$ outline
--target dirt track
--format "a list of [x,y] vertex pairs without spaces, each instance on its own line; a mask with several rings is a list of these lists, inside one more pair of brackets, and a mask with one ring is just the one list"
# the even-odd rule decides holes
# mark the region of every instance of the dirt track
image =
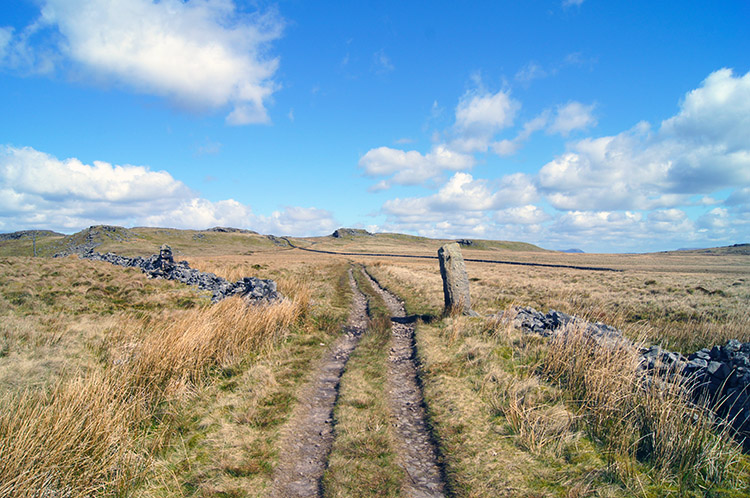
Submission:
[[365,297],[357,287],[350,268],[349,275],[349,282],[354,295],[352,307],[344,332],[335,342],[320,362],[312,379],[300,397],[300,401],[292,416],[292,423],[287,426],[283,439],[279,465],[276,470],[271,489],[271,496],[283,498],[302,497],[316,497],[321,495],[320,482],[327,465],[328,458],[334,438],[333,419],[333,411],[338,395],[339,383],[349,357],[357,345],[367,326],[367,303]]
[[427,424],[423,397],[418,381],[418,372],[415,359],[414,327],[406,323],[404,305],[396,296],[382,287],[369,275],[365,273],[374,289],[382,296],[392,316],[392,343],[388,360],[388,388],[389,402],[396,434],[397,448],[400,463],[409,478],[404,487],[407,496],[415,498],[436,498],[445,496],[445,487],[438,462],[436,449]]
[[[322,496],[321,480],[326,469],[329,455],[335,436],[333,413],[338,397],[339,384],[348,360],[366,330],[368,319],[367,300],[356,284],[350,268],[349,283],[354,295],[349,317],[343,332],[320,361],[307,385],[303,390],[290,422],[284,429],[279,463],[272,482],[270,496],[282,498],[315,497]],[[414,358],[414,328],[406,323],[403,303],[364,272],[373,288],[382,296],[392,316],[392,334],[391,347],[388,357],[388,380],[386,389],[390,408],[398,461],[408,477],[402,488],[405,495],[411,498],[438,498],[446,495],[435,448],[426,422],[423,398],[417,379],[417,370]]]

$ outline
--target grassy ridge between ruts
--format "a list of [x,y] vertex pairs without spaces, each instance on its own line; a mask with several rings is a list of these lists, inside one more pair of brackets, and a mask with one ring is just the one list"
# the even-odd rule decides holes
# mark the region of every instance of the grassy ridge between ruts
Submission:
[[401,484],[405,475],[398,465],[390,429],[391,422],[385,390],[391,326],[390,315],[381,297],[376,293],[362,273],[361,268],[356,267],[354,273],[357,285],[365,295],[368,303],[369,321],[367,330],[349,360],[341,382],[338,401],[334,411],[335,438],[329,460],[329,465],[323,480],[324,497],[394,497],[401,496]]

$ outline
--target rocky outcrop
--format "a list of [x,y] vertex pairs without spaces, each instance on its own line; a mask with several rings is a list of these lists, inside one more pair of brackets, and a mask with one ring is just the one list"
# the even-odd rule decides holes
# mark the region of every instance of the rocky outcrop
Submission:
[[208,232],[229,233],[236,233],[249,234],[258,235],[258,232],[246,229],[242,229],[230,227],[225,227],[217,226],[204,230]]
[[469,281],[461,251],[458,243],[454,242],[443,245],[438,251],[438,256],[441,276],[443,283],[445,310],[446,313],[456,312],[471,315],[476,315],[471,310],[471,301],[469,289]]
[[138,237],[131,232],[123,227],[107,225],[95,225],[65,238],[59,245],[64,248],[53,255],[56,257],[65,257],[76,253],[80,256],[92,251],[106,240],[118,242],[131,240]]
[[113,253],[100,254],[91,250],[79,256],[82,258],[97,261],[103,261],[120,266],[139,268],[151,278],[161,278],[178,281],[212,292],[212,303],[230,296],[238,295],[244,298],[248,303],[259,303],[272,302],[282,299],[282,295],[277,291],[276,283],[272,280],[246,277],[233,283],[212,273],[191,269],[186,261],[174,262],[171,247],[163,245],[158,255],[153,255],[147,258],[138,257],[132,258],[117,255]]
[[[732,426],[745,446],[746,451],[750,450],[750,342],[743,343],[737,340],[729,340],[726,344],[702,349],[687,356],[663,349],[657,345],[641,349],[639,367],[645,374],[683,383],[687,387],[695,402],[710,408]],[[571,315],[552,310],[545,314],[528,307],[514,309],[513,325],[527,332],[548,337],[565,332],[565,326],[570,324],[580,326],[591,336],[602,342],[613,342],[628,341],[617,328],[598,322],[592,323]]]
[[333,232],[331,236],[335,238],[360,237],[358,236],[372,236],[373,234],[363,229],[339,228]]

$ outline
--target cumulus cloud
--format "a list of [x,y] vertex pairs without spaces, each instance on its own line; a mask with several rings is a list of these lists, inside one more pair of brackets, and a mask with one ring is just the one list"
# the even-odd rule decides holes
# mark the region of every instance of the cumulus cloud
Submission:
[[[232,0],[153,1],[149,0],[44,0],[40,19],[6,44],[14,57],[10,64],[36,71],[49,70],[63,58],[73,64],[73,68],[87,72],[95,77],[126,85],[140,92],[167,97],[182,105],[200,108],[233,107],[226,121],[233,125],[268,122],[266,103],[277,87],[273,79],[279,63],[278,59],[267,55],[267,44],[281,36],[283,22],[272,12],[249,14],[239,13]],[[55,31],[44,40],[37,39],[45,32]],[[0,54],[3,38],[0,34]]]
[[255,214],[249,206],[232,199],[212,201],[200,197],[183,183],[164,171],[153,171],[144,166],[118,165],[97,161],[92,164],[85,164],[74,158],[62,160],[29,147],[0,146],[0,228],[7,230],[34,228],[46,228],[64,231],[74,231],[93,224],[145,225],[200,229],[221,225],[253,228],[268,233],[295,235],[308,235],[328,232],[338,225],[330,212],[318,208],[289,207],[268,216]]
[[546,164],[539,172],[538,181],[551,203],[557,208],[574,210],[651,209],[685,204],[691,195],[708,194],[724,188],[740,188],[750,185],[750,144],[745,137],[750,136],[750,73],[740,77],[734,76],[731,70],[724,69],[711,74],[699,88],[688,93],[681,104],[679,113],[663,122],[656,132],[643,122],[630,130],[614,136],[584,139],[570,145],[569,151]]
[[445,171],[457,171],[473,167],[474,160],[471,156],[455,152],[442,145],[437,145],[428,153],[424,155],[417,151],[406,151],[385,147],[380,147],[369,151],[360,159],[359,164],[367,176],[376,177],[389,176],[388,180],[382,181],[375,186],[373,190],[380,190],[388,188],[393,184],[410,185],[420,184],[441,174]]
[[552,219],[552,216],[547,213],[541,208],[531,204],[513,207],[497,211],[494,218],[498,223],[510,225],[514,224],[529,225],[539,224]]
[[511,126],[521,106],[520,102],[511,98],[509,91],[500,91],[493,93],[480,90],[469,91],[461,97],[455,111],[455,121],[454,130],[457,137],[451,142],[450,147],[465,153],[480,152],[486,151],[492,139],[497,132]]
[[[512,128],[520,107],[506,91],[490,93],[480,89],[463,95],[457,107],[455,124],[441,136],[451,138],[440,147],[461,155],[463,161],[453,163],[455,173],[434,194],[392,199],[383,204],[381,212],[386,218],[384,228],[437,236],[518,237],[550,247],[577,246],[588,250],[595,247],[619,251],[642,251],[678,247],[731,243],[747,239],[750,222],[750,93],[750,74],[736,75],[727,68],[711,73],[699,86],[684,96],[675,115],[653,126],[644,121],[623,132],[608,136],[593,136],[568,142],[564,152],[542,166],[536,175],[506,175],[497,180],[476,178],[465,171],[477,154],[489,149],[503,157],[514,153],[539,130],[565,137],[596,125],[595,105],[574,101],[546,110],[522,124],[513,138],[503,138],[501,132]],[[438,173],[452,170],[448,167],[406,168],[412,164],[425,164],[428,155],[382,148],[372,150],[393,155],[389,161],[359,161],[371,176],[396,175],[402,171],[426,173],[412,176],[415,184],[426,178],[440,182]],[[381,181],[375,188],[388,188],[392,178]],[[378,156],[373,152],[368,160]]]
[[232,199],[213,202],[198,197],[183,201],[169,211],[145,217],[142,223],[148,226],[166,226],[178,228],[205,228],[215,226],[249,227],[262,233],[270,233],[280,235],[318,235],[331,232],[340,225],[329,211],[312,207],[307,208],[290,206],[280,211],[275,211],[268,216],[254,214],[250,207]]
[[471,217],[484,217],[484,211],[499,209],[503,207],[526,204],[537,200],[537,192],[530,178],[522,173],[509,175],[496,182],[479,179],[475,179],[468,173],[458,172],[435,194],[425,197],[397,198],[386,201],[383,206],[383,212],[394,222],[405,223],[416,223],[420,219],[426,222],[437,222],[457,213],[472,213]]
[[492,148],[495,153],[501,156],[506,156],[515,154],[530,137],[535,132],[545,128],[549,120],[550,112],[545,110],[540,115],[525,123],[520,131],[514,139],[504,139],[493,143]]

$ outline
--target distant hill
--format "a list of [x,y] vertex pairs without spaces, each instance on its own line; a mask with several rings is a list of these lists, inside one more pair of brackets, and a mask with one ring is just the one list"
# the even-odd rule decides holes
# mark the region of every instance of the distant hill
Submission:
[[[223,255],[244,255],[290,248],[290,241],[294,246],[314,248],[337,252],[416,254],[435,255],[438,248],[446,243],[457,241],[468,254],[474,252],[474,257],[484,257],[481,253],[514,251],[548,253],[552,252],[534,245],[522,242],[475,239],[437,239],[397,233],[371,233],[363,229],[353,228],[341,228],[326,236],[299,238],[259,234],[251,230],[227,227],[215,227],[204,230],[189,230],[154,227],[136,227],[130,228],[108,225],[95,225],[70,235],[66,235],[50,231],[37,231],[36,250],[40,257],[64,256],[93,250],[102,253],[110,251],[125,256],[147,256],[157,252],[162,243],[171,245],[176,257]],[[0,235],[0,256],[29,256],[33,255],[31,230]]]
[[0,233],[0,241],[16,240],[26,238],[33,238],[34,234],[38,239],[40,238],[54,236],[64,236],[64,234],[48,230],[26,230],[22,231],[18,231],[9,233]]
[[750,243],[740,243],[729,246],[723,246],[711,248],[704,248],[694,249],[684,248],[671,251],[663,251],[668,253],[672,252],[701,254],[722,255],[750,255]]
[[584,251],[578,248],[569,248],[571,249],[567,249],[559,250],[559,252],[568,253],[584,253]]

